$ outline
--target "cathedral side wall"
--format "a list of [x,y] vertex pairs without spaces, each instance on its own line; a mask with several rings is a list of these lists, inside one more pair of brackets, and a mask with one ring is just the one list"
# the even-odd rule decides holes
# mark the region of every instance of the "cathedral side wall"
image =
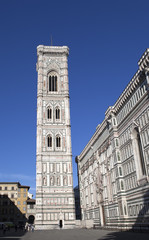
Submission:
[[104,121],[99,125],[97,127],[96,131],[89,142],[77,158],[80,192],[82,218],[83,222],[88,221],[92,222],[92,227],[103,226],[113,228],[139,228],[140,226],[143,228],[147,227],[149,222],[148,214],[149,208],[149,145],[149,91],[148,70],[145,66],[149,65],[148,56],[148,50],[146,51],[141,61],[141,66],[138,71],[128,85],[113,107],[109,107],[106,113]]

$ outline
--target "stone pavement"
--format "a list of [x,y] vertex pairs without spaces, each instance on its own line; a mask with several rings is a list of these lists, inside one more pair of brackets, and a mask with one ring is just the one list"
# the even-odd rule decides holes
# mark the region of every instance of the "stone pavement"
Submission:
[[40,231],[28,232],[21,236],[19,236],[19,233],[10,235],[5,234],[5,236],[0,235],[0,240],[59,240],[57,239],[64,240],[132,240],[133,238],[136,240],[148,240],[149,238],[149,233],[128,232],[113,231],[88,229],[78,229],[66,230],[63,229],[59,230],[44,230]]

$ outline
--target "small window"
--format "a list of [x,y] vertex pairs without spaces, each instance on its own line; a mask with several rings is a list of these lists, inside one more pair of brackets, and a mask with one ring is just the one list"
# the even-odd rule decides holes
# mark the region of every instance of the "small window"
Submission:
[[14,194],[11,194],[11,198],[14,198]]
[[117,156],[118,161],[120,161],[120,153],[118,151]]
[[47,110],[47,119],[50,120],[52,119],[52,110],[53,109],[49,108]]
[[26,207],[23,207],[23,211],[26,211]]
[[24,200],[23,205],[26,205],[26,201],[25,202]]
[[2,190],[2,187],[0,187],[0,190]]
[[119,167],[119,173],[121,177],[122,175],[122,169],[123,168]]
[[47,146],[51,148],[52,148],[52,138],[53,137],[49,136],[47,138]]
[[11,190],[14,190],[14,187],[12,187]]
[[124,184],[122,180],[121,183],[121,190],[124,190]]
[[57,136],[56,139],[56,147],[59,148],[61,147],[61,140],[60,136]]
[[56,120],[59,120],[60,118],[60,109],[58,108],[56,108]]
[[26,197],[26,193],[24,193],[24,197]]
[[5,190],[7,190],[7,187],[5,187]]
[[17,204],[20,205],[20,201],[18,201]]

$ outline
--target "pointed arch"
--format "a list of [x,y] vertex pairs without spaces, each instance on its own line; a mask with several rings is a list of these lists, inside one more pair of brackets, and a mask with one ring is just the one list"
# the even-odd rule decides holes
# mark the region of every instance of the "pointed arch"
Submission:
[[56,135],[56,147],[57,149],[61,148],[61,143],[62,145],[61,141],[61,137],[58,133],[58,135]]
[[48,120],[52,120],[52,109],[53,108],[49,107],[47,109],[47,118]]
[[53,136],[49,135],[47,137],[47,146],[48,148],[52,148],[52,137]]
[[51,71],[48,75],[48,91],[51,92],[57,92],[58,90],[58,76],[57,72],[53,71]]
[[134,157],[136,166],[136,170],[138,179],[142,178],[141,177],[146,175],[146,170],[144,158],[142,144],[140,135],[138,126],[135,126],[132,130],[131,136],[132,140],[133,149],[134,153]]
[[60,108],[57,106],[55,110],[55,118],[56,120],[60,120]]

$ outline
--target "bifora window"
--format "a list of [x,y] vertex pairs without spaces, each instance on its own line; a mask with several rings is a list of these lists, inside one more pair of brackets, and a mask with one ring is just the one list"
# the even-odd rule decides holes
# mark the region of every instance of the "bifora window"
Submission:
[[58,108],[56,108],[56,120],[59,120],[60,118],[60,109]]
[[51,148],[52,148],[52,138],[53,137],[49,136],[47,138],[47,146]]
[[47,116],[48,120],[51,120],[52,118],[52,110],[53,109],[49,108],[47,110]]
[[62,137],[58,136],[56,138],[56,147],[59,148],[61,147],[61,138]]
[[51,74],[49,77],[49,91],[52,92],[56,92],[57,90],[57,75],[55,74]]

